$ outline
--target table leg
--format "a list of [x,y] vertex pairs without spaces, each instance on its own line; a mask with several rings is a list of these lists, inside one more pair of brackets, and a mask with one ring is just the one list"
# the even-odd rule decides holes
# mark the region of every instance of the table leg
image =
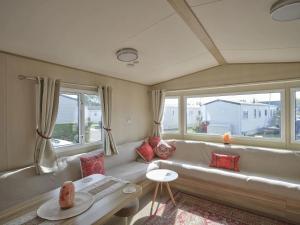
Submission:
[[174,205],[176,206],[176,205],[172,192],[168,182],[166,182],[167,189],[169,193],[171,199]]
[[158,190],[160,183],[161,182],[157,182],[156,185],[154,194],[152,203],[150,213],[150,217],[152,214],[154,203],[156,199]]

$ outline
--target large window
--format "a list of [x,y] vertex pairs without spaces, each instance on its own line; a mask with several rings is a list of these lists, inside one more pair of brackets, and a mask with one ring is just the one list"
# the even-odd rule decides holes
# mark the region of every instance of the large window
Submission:
[[179,98],[177,97],[166,97],[165,101],[163,119],[162,126],[164,134],[165,133],[174,133],[179,132]]
[[281,92],[262,92],[258,93],[231,95],[224,95],[204,97],[186,97],[186,134],[204,134],[221,135],[228,132],[235,136],[243,136],[261,138],[281,138],[282,133],[281,128],[281,115],[282,113]]
[[95,93],[86,93],[78,91],[62,91],[59,98],[59,103],[58,114],[55,127],[52,136],[52,144],[54,148],[64,147],[68,146],[77,145],[82,145],[86,144],[95,143],[101,141],[102,134],[102,130],[100,102],[98,95]]

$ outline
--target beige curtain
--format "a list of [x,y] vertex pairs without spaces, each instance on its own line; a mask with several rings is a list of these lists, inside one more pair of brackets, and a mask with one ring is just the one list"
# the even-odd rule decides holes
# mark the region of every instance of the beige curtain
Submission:
[[112,107],[112,88],[108,86],[98,87],[98,92],[101,100],[102,120],[103,127],[104,131],[104,138],[103,142],[104,146],[104,151],[105,155],[109,156],[111,155],[118,154],[118,151],[115,144],[112,133],[111,127]]
[[153,90],[152,93],[152,101],[153,119],[153,136],[161,136],[161,124],[163,115],[165,98],[165,92],[162,90]]
[[51,142],[51,136],[54,128],[58,110],[60,89],[60,81],[58,80],[47,78],[42,78],[38,77],[37,93],[36,102],[36,130],[37,134],[36,141],[34,156],[34,163],[36,168],[37,174],[41,174],[53,172],[57,169],[57,160],[55,152],[53,150]]

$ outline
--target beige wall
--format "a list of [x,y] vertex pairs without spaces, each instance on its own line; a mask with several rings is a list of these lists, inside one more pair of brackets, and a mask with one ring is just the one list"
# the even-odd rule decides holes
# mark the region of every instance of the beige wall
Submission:
[[229,64],[215,67],[202,71],[198,72],[179,78],[168,81],[152,86],[153,89],[165,89],[169,90],[184,89],[198,88],[212,86],[217,86],[233,84],[242,83],[247,83],[264,81],[285,79],[294,78],[300,78],[300,63],[267,63],[265,64]]
[[[33,81],[21,81],[17,79],[17,75],[21,74],[28,75],[39,75],[59,78],[64,81],[81,84],[96,85],[102,85],[107,84],[112,86],[113,90],[113,103],[112,128],[115,140],[118,144],[141,139],[148,135],[151,127],[151,123],[150,96],[148,92],[149,87],[135,83],[74,69],[21,57],[4,53],[0,53],[0,151],[0,171],[8,169],[16,168],[31,164],[33,160],[33,153],[35,138],[35,87]],[[132,120],[130,124],[126,123],[128,119]]]

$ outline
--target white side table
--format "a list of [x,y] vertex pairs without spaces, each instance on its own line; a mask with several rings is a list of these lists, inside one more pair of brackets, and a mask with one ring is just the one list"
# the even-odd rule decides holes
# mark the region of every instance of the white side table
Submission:
[[150,215],[152,215],[153,206],[156,199],[159,186],[160,186],[160,192],[162,192],[163,184],[164,183],[165,183],[169,194],[172,201],[175,206],[176,206],[176,204],[170,187],[169,182],[176,180],[178,178],[178,174],[174,171],[165,169],[157,169],[155,170],[149,171],[146,175],[147,179],[156,182],[156,185],[152,203],[151,208]]

